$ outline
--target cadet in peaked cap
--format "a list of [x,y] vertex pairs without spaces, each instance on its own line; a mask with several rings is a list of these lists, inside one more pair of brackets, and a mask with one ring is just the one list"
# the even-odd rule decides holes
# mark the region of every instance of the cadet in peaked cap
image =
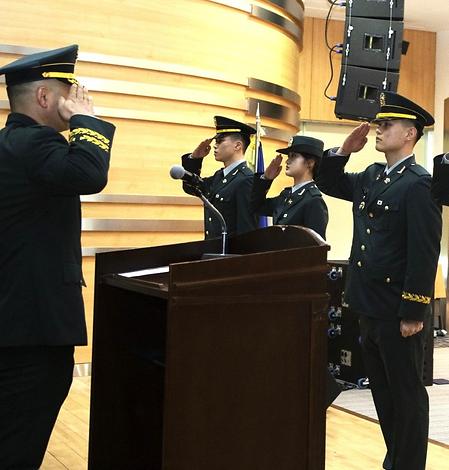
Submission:
[[[324,238],[328,221],[328,211],[322,196],[313,179],[323,154],[324,145],[321,140],[305,136],[292,136],[287,147],[276,150],[281,154],[274,158],[263,173],[254,174],[254,178],[251,202],[252,209],[259,215],[273,216],[273,224],[292,225],[299,225],[312,229]],[[285,174],[293,179],[293,186],[284,189],[277,197],[267,198],[267,194],[274,179],[280,174],[282,167],[282,154],[287,155]]]
[[[87,344],[87,337],[81,288],[84,284],[81,266],[81,211],[79,195],[99,192],[106,185],[114,126],[94,116],[92,100],[86,89],[78,85],[74,76],[74,69],[78,47],[73,46],[29,55],[0,68],[0,73],[5,75],[11,110],[5,126],[0,132],[0,269],[0,358],[2,366],[0,372],[0,468],[40,468],[55,420],[69,390],[73,373],[73,346]],[[58,131],[70,129],[68,142]],[[32,403],[31,407],[22,405]]]
[[252,127],[243,123],[236,121],[232,119],[221,116],[215,116],[214,120],[216,131],[215,139],[223,135],[228,134],[240,134],[246,141],[248,146],[250,142],[251,135],[255,134],[256,130]]
[[364,122],[353,130],[340,147],[325,152],[316,179],[318,186],[325,194],[352,202],[353,222],[353,237],[345,288],[345,302],[359,317],[363,357],[387,450],[383,468],[399,470],[425,470],[428,434],[428,397],[423,381],[424,345],[429,334],[430,308],[439,254],[442,222],[440,208],[434,201],[430,193],[431,179],[429,173],[415,161],[413,150],[423,128],[434,123],[432,116],[419,106],[398,94],[386,92],[380,95],[379,112],[376,117],[376,149],[384,154],[387,163],[373,163],[360,173],[344,172],[351,153],[361,150],[365,146],[370,126]]
[[[214,137],[202,141],[193,152],[182,156],[182,163],[185,169],[200,176],[203,160],[210,153],[212,140],[215,140],[214,151],[215,160],[223,164],[223,169],[216,171],[212,176],[203,178],[201,189],[203,193],[222,214],[226,222],[229,236],[257,229],[257,219],[250,209],[250,200],[253,172],[249,169],[244,156],[246,150],[249,145],[251,135],[256,133],[255,129],[245,124],[223,116],[215,116],[214,121],[216,130]],[[204,217],[205,239],[213,238],[221,236],[221,227],[219,219],[205,206]],[[196,194],[187,183],[183,183],[183,190],[189,194]]]
[[405,97],[393,92],[381,92],[379,96],[379,111],[376,115],[376,118],[371,122],[374,124],[379,124],[384,121],[401,120],[408,120],[417,130],[417,135],[416,140],[418,141],[423,134],[424,127],[434,125],[434,118],[425,110],[420,106]]
[[25,56],[15,61],[0,68],[0,75],[5,75],[6,83],[7,87],[25,83],[49,79],[56,79],[68,84],[72,84],[77,83],[74,73],[74,69],[78,53],[78,45],[69,46],[53,50],[41,52]]
[[385,91],[379,94],[379,103],[380,109],[373,122],[377,123],[383,120],[406,119],[416,122],[416,125],[422,127],[434,125],[434,118],[424,109],[412,101],[397,93]]

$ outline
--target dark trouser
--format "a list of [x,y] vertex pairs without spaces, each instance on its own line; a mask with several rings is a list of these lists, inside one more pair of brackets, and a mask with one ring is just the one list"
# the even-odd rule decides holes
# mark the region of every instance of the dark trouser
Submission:
[[[395,470],[424,470],[426,461],[429,418],[429,404],[427,392],[422,380],[423,374],[425,330],[415,335],[405,338],[400,335],[400,319],[392,321],[386,321],[360,316],[360,327],[364,360],[376,409],[387,449],[387,457],[383,467]],[[387,464],[391,461],[391,467]]]
[[35,470],[39,468],[42,462],[52,430],[61,406],[67,395],[72,381],[74,361],[73,356],[74,346],[15,347],[0,348],[0,470]]

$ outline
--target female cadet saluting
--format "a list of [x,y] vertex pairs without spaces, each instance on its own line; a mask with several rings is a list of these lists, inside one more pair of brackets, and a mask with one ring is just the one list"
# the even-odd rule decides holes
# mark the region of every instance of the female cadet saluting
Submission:
[[295,136],[290,139],[289,146],[283,149],[277,149],[278,153],[287,155],[285,174],[293,179],[293,186],[284,189],[277,197],[267,199],[266,195],[274,179],[280,174],[282,167],[282,155],[277,155],[268,166],[264,173],[255,174],[252,191],[251,204],[252,210],[259,215],[272,216],[274,225],[299,225],[312,229],[324,238],[328,219],[327,207],[313,179],[322,156],[324,144],[321,140],[304,136]]

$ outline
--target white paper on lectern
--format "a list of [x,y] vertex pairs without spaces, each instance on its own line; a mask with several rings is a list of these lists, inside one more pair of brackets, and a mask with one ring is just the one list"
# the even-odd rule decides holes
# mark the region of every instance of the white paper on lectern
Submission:
[[156,274],[165,273],[169,272],[169,266],[161,266],[163,267],[152,268],[136,271],[131,272],[119,273],[119,275],[130,278],[135,277]]

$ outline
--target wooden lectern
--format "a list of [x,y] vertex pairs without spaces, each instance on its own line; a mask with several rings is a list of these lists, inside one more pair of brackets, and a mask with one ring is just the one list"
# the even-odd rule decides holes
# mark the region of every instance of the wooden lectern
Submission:
[[[96,265],[89,457],[89,470],[162,470],[325,470],[325,398],[327,355],[326,281],[328,245],[310,230],[293,226],[273,226],[229,239],[229,252],[236,256],[201,260],[203,253],[220,253],[220,239],[158,247],[97,254]],[[170,265],[168,272],[130,275],[129,272]]]

